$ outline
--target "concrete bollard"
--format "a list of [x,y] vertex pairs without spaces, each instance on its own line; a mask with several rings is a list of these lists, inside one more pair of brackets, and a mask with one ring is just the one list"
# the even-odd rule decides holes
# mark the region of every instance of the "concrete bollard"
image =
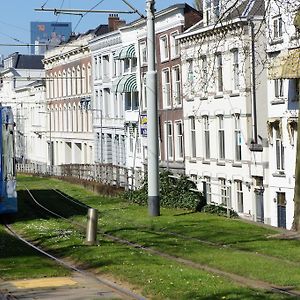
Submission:
[[97,210],[93,208],[89,208],[88,210],[87,219],[86,241],[86,244],[91,245],[95,244],[96,242],[97,234],[97,230],[98,214]]

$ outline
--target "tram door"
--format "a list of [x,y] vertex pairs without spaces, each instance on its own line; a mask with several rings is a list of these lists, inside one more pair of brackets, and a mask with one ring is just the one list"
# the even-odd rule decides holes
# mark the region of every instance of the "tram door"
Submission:
[[286,202],[285,193],[281,192],[277,192],[277,211],[278,227],[286,228]]

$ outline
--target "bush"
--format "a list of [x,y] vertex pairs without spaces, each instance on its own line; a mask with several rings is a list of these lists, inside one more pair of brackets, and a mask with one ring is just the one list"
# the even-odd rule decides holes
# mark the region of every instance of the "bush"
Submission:
[[[218,214],[216,215],[227,217],[227,208],[223,206],[216,205],[210,204],[208,204],[203,207],[202,211],[205,212],[213,214]],[[230,214],[230,218],[234,218],[238,217],[238,215],[234,210],[230,209],[229,210]]]
[[[178,178],[173,177],[171,172],[164,171],[160,173],[160,177],[159,181],[160,185],[160,203],[162,207],[178,208],[182,208],[196,211],[200,211],[205,204],[205,200],[202,194],[199,192],[190,189],[197,189],[196,184],[190,180],[187,176],[182,175]],[[145,176],[142,187],[138,190],[134,191],[129,191],[124,194],[124,197],[128,200],[134,203],[141,205],[147,205],[148,199],[148,189],[147,176]]]

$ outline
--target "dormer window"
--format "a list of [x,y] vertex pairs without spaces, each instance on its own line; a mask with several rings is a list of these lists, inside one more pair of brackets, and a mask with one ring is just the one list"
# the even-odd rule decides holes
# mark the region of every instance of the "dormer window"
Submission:
[[282,18],[281,16],[276,16],[278,17],[273,18],[273,37],[274,39],[278,39],[282,37],[283,32],[282,31],[283,27],[283,23]]

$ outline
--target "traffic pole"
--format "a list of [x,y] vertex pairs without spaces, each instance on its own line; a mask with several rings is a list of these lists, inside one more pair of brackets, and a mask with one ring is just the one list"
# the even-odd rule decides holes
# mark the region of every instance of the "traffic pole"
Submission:
[[146,81],[147,87],[146,91],[147,95],[147,128],[148,156],[148,211],[150,216],[159,216],[160,214],[159,182],[159,169],[158,136],[158,124],[157,101],[157,75],[155,67],[155,4],[155,0],[146,0],[147,10],[147,39],[148,61],[148,68],[146,76]]

